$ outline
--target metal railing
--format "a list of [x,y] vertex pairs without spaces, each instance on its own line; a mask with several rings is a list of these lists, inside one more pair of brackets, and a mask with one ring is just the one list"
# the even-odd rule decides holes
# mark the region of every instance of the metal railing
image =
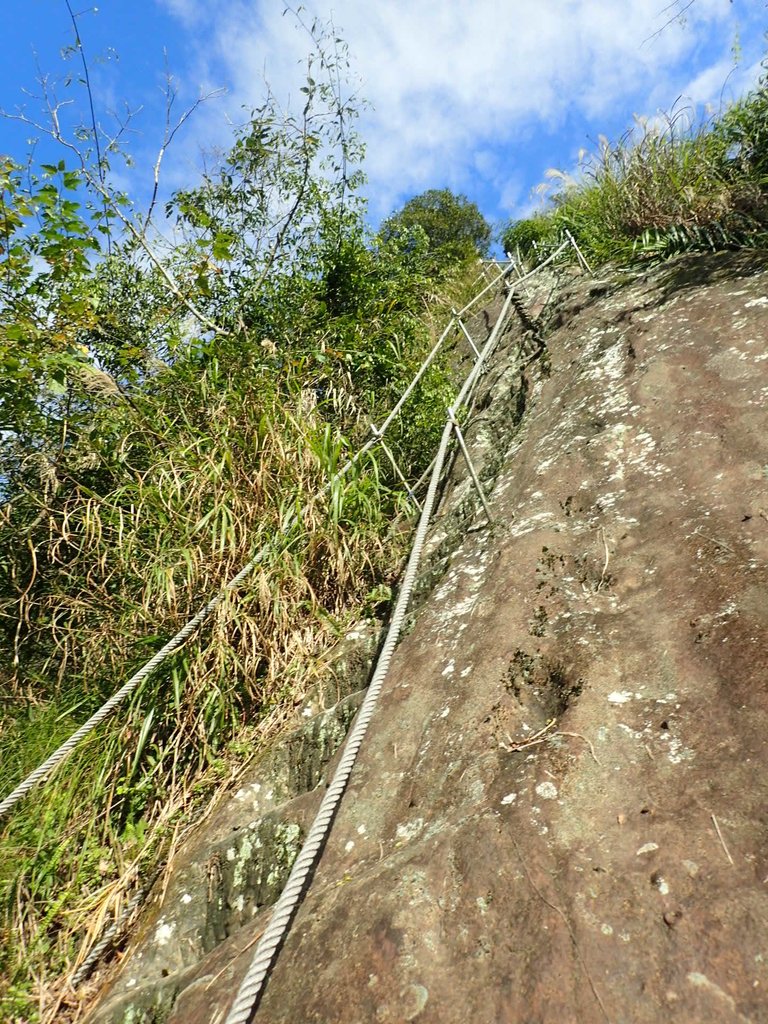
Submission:
[[[387,638],[364,703],[345,747],[345,752],[354,750],[344,781],[332,786],[336,802],[330,815],[324,809],[322,818],[327,818],[326,831],[342,793],[386,673],[405,613],[451,437],[455,436],[487,519],[491,521],[491,510],[466,444],[458,417],[458,410],[471,395],[483,367],[496,345],[515,290],[559,257],[567,248],[573,247],[581,267],[589,268],[571,235],[532,271],[522,274],[513,260],[503,269],[496,260],[492,264],[499,272],[477,292],[461,310],[454,310],[447,325],[381,426],[370,425],[372,437],[348,459],[318,493],[325,493],[369,452],[378,445],[392,465],[395,475],[421,513],[415,532],[414,548],[406,570]],[[396,419],[452,332],[457,332],[467,341],[474,358],[473,365],[455,401],[447,410],[442,440],[436,456],[420,481],[411,487],[383,436]],[[268,556],[274,541],[262,546],[250,561],[210,600],[92,716],[0,802],[1,819],[37,785],[48,781],[56,770],[87,736],[113,715],[138,686],[192,635],[223,601]],[[506,286],[508,293],[501,312],[488,340],[481,351],[473,340],[463,319],[494,287]],[[243,999],[238,996],[226,1024],[248,1020],[281,937],[272,947],[254,998],[252,978],[249,987],[251,1001],[246,1016],[242,1016]],[[265,949],[273,940],[271,922],[254,956],[254,962],[265,963]],[[311,857],[300,854],[296,863],[306,874],[314,862],[318,845]],[[414,494],[428,476],[429,486],[422,507]],[[291,513],[283,524],[283,533],[287,532],[300,516],[299,511]],[[87,962],[91,964],[97,952],[105,950],[108,944],[102,940],[92,950]],[[365,722],[358,739],[352,740],[358,719]],[[292,915],[293,909],[287,918],[280,914],[282,935]],[[279,900],[272,917],[277,921]],[[292,887],[293,872],[285,889]],[[513,270],[518,277],[511,281]]]

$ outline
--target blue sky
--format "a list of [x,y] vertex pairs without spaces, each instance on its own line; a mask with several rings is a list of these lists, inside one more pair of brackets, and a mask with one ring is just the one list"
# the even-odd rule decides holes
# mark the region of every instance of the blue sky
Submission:
[[[741,95],[757,81],[768,17],[764,0],[697,0],[677,19],[689,0],[684,0],[550,0],[377,0],[305,0],[306,17],[330,18],[348,44],[360,92],[369,103],[358,124],[367,146],[369,217],[374,224],[415,192],[446,186],[470,196],[493,223],[526,214],[536,201],[531,193],[549,168],[575,169],[580,149],[593,146],[601,134],[615,139],[633,124],[633,115],[651,117],[677,103],[703,108]],[[137,108],[127,140],[136,160],[133,169],[115,167],[120,180],[140,202],[149,193],[152,169],[163,134],[165,63],[176,80],[178,113],[202,93],[227,90],[204,104],[184,127],[162,165],[164,190],[195,184],[205,151],[228,143],[233,123],[264,97],[264,76],[281,102],[296,105],[309,38],[278,0],[102,0],[96,9],[72,0],[89,63],[99,122],[109,127],[113,113]],[[64,85],[66,73],[81,74],[76,56],[63,61],[59,52],[74,38],[65,0],[5,0],[3,61],[0,67],[0,106],[9,113],[25,105],[28,115],[38,117],[40,102],[23,92],[39,94],[38,69],[48,76],[59,100],[72,100],[63,117],[85,117],[85,95],[76,84]],[[14,121],[0,120],[0,151],[22,160],[34,131]],[[39,157],[51,159],[51,147],[41,141]]]

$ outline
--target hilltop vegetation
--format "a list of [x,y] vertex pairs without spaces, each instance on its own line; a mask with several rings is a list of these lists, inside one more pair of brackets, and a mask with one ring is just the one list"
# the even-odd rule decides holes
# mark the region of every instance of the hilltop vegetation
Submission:
[[476,205],[462,195],[456,196],[447,189],[431,189],[408,200],[402,208],[385,220],[380,229],[381,237],[385,240],[407,240],[414,230],[422,230],[426,235],[436,271],[459,260],[470,259],[478,254],[485,256],[488,252],[493,231]]
[[535,254],[537,247],[556,244],[569,229],[588,259],[596,265],[612,262],[626,263],[640,259],[664,258],[686,250],[736,248],[747,246],[764,247],[768,241],[768,63],[764,62],[763,73],[755,90],[714,117],[696,122],[687,108],[651,122],[641,120],[616,145],[603,138],[597,152],[583,154],[576,179],[556,170],[549,171],[548,202],[542,211],[529,218],[511,223],[501,232],[501,242],[507,252],[519,250],[525,259]]

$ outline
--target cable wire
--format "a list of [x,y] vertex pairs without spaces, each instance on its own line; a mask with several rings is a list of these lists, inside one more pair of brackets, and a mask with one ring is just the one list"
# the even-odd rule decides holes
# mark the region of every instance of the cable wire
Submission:
[[[446,420],[412,547],[386,637],[368,690],[349,733],[342,756],[282,892],[274,906],[271,917],[255,951],[252,961],[226,1018],[225,1024],[249,1024],[256,1012],[263,988],[278,948],[284,940],[294,915],[300,904],[318,855],[326,839],[347,784],[380,695],[407,611],[454,426],[452,409]],[[495,348],[510,307],[513,293],[511,289],[489,338],[463,385],[453,408],[460,406],[472,389],[483,365]]]

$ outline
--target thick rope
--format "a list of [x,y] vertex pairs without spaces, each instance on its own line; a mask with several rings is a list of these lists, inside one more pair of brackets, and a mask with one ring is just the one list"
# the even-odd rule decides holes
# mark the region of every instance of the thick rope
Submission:
[[[162,661],[181,646],[234,588],[264,559],[272,544],[263,546],[254,558],[205,606],[91,718],[10,794],[0,804],[0,818],[36,785],[52,773],[85,736],[113,714],[118,707]],[[452,309],[453,317],[397,404],[386,419],[381,429],[371,426],[374,436],[337,471],[336,479],[342,478],[368,451],[380,444],[418,507],[414,493],[434,468],[438,455],[434,458],[417,485],[412,489],[408,486],[383,438],[383,433],[402,409],[406,401],[437,354],[456,320],[479,361],[480,354],[456,311]],[[103,934],[79,969],[74,980],[75,985],[87,977],[122,929],[127,919],[138,907],[146,892],[146,884],[133,898],[120,917]],[[472,374],[456,402],[456,406],[475,390],[479,374]],[[282,533],[287,531],[296,523],[297,513],[291,513],[282,525]],[[565,246],[561,246],[550,258],[526,275],[522,280],[526,280],[558,255]],[[466,311],[489,288],[484,288],[462,312]],[[575,242],[569,234],[569,240],[581,261],[581,255]],[[489,519],[489,514],[482,490],[477,488]],[[453,418],[453,426],[461,443],[463,439]],[[505,317],[503,312],[495,328],[496,333]],[[502,272],[493,284],[497,284],[506,275]],[[330,480],[320,493],[331,489]],[[487,345],[496,344],[493,334]],[[445,456],[444,450],[440,458],[443,465]],[[469,460],[470,473],[473,468]]]
[[233,590],[264,558],[271,545],[265,545],[247,565],[225,585],[222,591],[197,612],[195,616],[140,669],[89,719],[0,803],[0,818],[6,813],[36,785],[43,780],[75,749],[79,743],[99,725],[111,716],[122,702],[172,653],[178,649],[198,627],[222,602],[227,594]]
[[[346,787],[380,695],[408,608],[454,425],[452,415],[447,415],[444,428],[411,551],[388,631],[369,687],[346,742],[342,756],[285,886],[273,909],[269,922],[259,942],[250,965],[224,1024],[249,1024],[256,1010],[264,984],[277,950],[286,935],[292,919],[302,899],[307,881],[326,838]],[[512,291],[510,291],[492,333],[466,380],[455,403],[454,409],[462,404],[474,386],[483,364],[495,349],[511,303]]]
[[[108,718],[169,655],[178,649],[221,603],[226,595],[231,591],[262,562],[272,545],[267,543],[256,555],[221,591],[189,620],[176,635],[141,668],[85,723],[40,765],[35,769],[6,797],[0,803],[0,819],[39,783],[45,780],[74,750],[83,739]],[[437,355],[439,350],[460,317],[509,272],[509,268],[493,282],[478,293],[459,313],[455,313],[406,389],[380,428],[372,427],[374,436],[337,471],[336,479],[340,478],[368,452],[381,442],[382,435],[401,411],[405,403]],[[551,262],[571,244],[582,262],[583,258],[570,233],[568,239],[544,261],[515,283],[521,284]],[[296,520],[295,512],[290,518],[290,526]],[[329,481],[322,490],[327,491],[331,485]],[[417,489],[409,489],[409,495]],[[478,359],[476,367],[483,361]]]
[[[69,755],[86,736],[112,715],[124,700],[133,693],[143,680],[172,653],[177,650],[215,609],[229,592],[263,560],[272,545],[268,544],[225,586],[224,590],[203,608],[148,662],[79,729],[0,803],[0,818],[4,815],[36,785],[46,779]],[[336,479],[340,479],[369,451],[377,445],[381,445],[416,506],[422,510],[413,489],[408,485],[383,437],[384,432],[402,408],[405,401],[437,354],[453,325],[451,321],[438,340],[398,404],[392,411],[381,429],[372,424],[371,429],[374,436],[337,471]],[[121,930],[126,920],[142,901],[146,891],[146,885],[133,898],[121,917],[104,931],[73,978],[73,984],[77,985],[89,975]],[[281,526],[283,533],[287,532],[297,520],[297,514],[292,512]],[[478,352],[462,323],[464,332],[477,356]],[[435,462],[434,458],[422,479],[426,479]],[[330,490],[331,481],[324,486],[323,491]]]

